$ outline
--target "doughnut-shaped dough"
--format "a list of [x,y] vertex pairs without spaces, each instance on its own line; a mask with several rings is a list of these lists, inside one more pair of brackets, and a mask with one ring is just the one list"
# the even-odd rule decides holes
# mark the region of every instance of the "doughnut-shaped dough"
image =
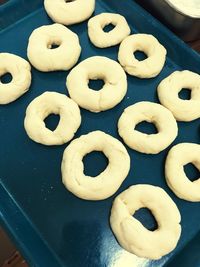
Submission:
[[[159,99],[162,105],[163,105],[170,110],[178,121],[191,121],[200,118],[200,75],[190,71],[187,70],[183,71],[176,71],[160,82],[157,90]],[[180,98],[178,94],[184,88],[191,89],[191,100],[184,100]]]
[[[44,72],[60,70],[67,70],[73,67],[77,62],[81,53],[81,49],[78,36],[73,32],[64,26],[60,24],[51,24],[53,25],[48,25],[40,27],[34,30],[31,35],[29,39],[28,49],[27,51],[29,60],[34,67],[39,70]],[[54,49],[50,49],[54,44],[59,46]]]
[[[115,198],[111,211],[110,222],[112,230],[121,246],[128,251],[137,255],[138,256],[153,259],[159,259],[173,250],[176,246],[181,234],[181,228],[180,224],[181,218],[179,211],[176,205],[173,201],[163,189],[159,187],[150,185],[141,184],[130,187]],[[141,208],[147,208],[151,211],[157,222],[158,227],[155,231],[151,231],[146,228],[136,219],[131,216]]]
[[[126,144],[131,148],[139,152],[150,154],[156,154],[168,147],[172,143],[176,137],[178,132],[178,129],[176,121],[171,112],[161,105],[159,104],[143,101],[130,106],[125,109],[118,122],[118,128],[119,134],[123,139]],[[134,129],[138,123],[142,122],[144,121],[154,123],[157,129],[158,133],[154,134],[148,134],[140,132]]]
[[186,200],[195,202],[200,201],[200,178],[192,182],[187,177],[184,171],[184,166],[191,162],[200,172],[200,145],[192,143],[180,143],[171,148],[168,154],[165,165],[165,172],[166,180],[168,185],[175,194],[180,198]]
[[[97,47],[104,48],[114,46],[122,42],[123,39],[127,37],[130,33],[131,31],[127,22],[125,18],[122,16],[118,14],[110,13],[102,13],[100,14],[95,16],[90,19],[88,23],[88,34],[91,42]],[[116,27],[112,30],[108,32],[106,32],[103,30],[105,26],[111,24]]]
[[[117,105],[124,97],[127,91],[127,78],[125,73],[122,67],[115,61],[105,57],[98,56],[94,56],[87,59],[78,64],[75,68],[72,69],[67,78],[67,86],[70,96],[80,107],[84,108],[93,112],[98,112],[110,109]],[[104,80],[105,83],[101,90],[97,91],[91,89],[88,85],[90,79],[94,79],[92,80],[100,79]]]
[[[78,105],[72,100],[66,96],[62,94],[54,92],[46,92],[41,95],[32,101],[27,108],[26,112],[26,116],[24,122],[24,126],[27,133],[30,138],[36,142],[46,145],[60,145],[65,143],[71,140],[78,129],[81,123],[81,119],[80,112]],[[51,114],[57,114],[60,116],[60,120],[55,130],[51,131],[50,129],[46,128],[44,120]]]
[[95,7],[95,0],[44,0],[44,6],[46,11],[50,18],[54,21],[65,25],[69,25],[79,23],[86,20],[87,19],[91,16],[94,11]]
[[0,80],[0,104],[7,104],[14,101],[24,94],[26,92],[27,92],[31,84],[31,67],[29,63],[24,59],[20,57],[13,54],[7,53],[0,53],[0,77],[9,72],[12,76],[12,81],[6,84],[1,82],[1,77]]
[[[95,131],[85,135],[83,135],[79,138],[72,141],[65,150],[63,155],[62,168],[62,180],[67,189],[75,195],[80,198],[88,200],[100,200],[108,198],[116,192],[128,174],[130,167],[130,158],[128,153],[126,149],[121,142],[109,135],[101,131]],[[84,156],[93,151],[102,151],[108,159],[109,163],[106,169],[96,177],[86,176],[84,173],[84,166],[82,160]]]
[[[124,39],[121,44],[119,48],[118,59],[120,63],[128,74],[138,77],[143,78],[151,78],[157,76],[161,71],[165,63],[166,57],[166,50],[158,41],[154,36],[147,34],[133,34]],[[148,57],[144,60],[140,61],[135,58],[133,52],[140,51],[144,52]]]

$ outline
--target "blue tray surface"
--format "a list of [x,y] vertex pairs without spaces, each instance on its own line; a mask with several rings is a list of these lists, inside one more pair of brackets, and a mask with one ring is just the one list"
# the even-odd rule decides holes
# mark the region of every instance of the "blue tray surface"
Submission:
[[[68,94],[65,84],[67,72],[42,73],[32,68],[32,74],[33,78],[31,87],[28,93],[15,102],[5,106],[0,106],[0,127],[1,131],[0,166],[0,216],[2,224],[6,227],[10,234],[29,262],[31,266],[52,267],[62,266],[73,267],[87,266],[98,267],[169,266],[187,266],[184,256],[196,258],[191,267],[199,266],[200,260],[198,255],[200,239],[200,203],[191,203],[178,199],[167,187],[164,176],[164,162],[169,148],[157,155],[146,155],[128,149],[132,163],[129,175],[115,195],[108,199],[103,201],[92,202],[79,199],[66,190],[62,184],[60,167],[63,153],[66,146],[48,147],[35,143],[29,139],[23,127],[23,123],[26,107],[34,98],[46,91],[56,91],[64,94]],[[145,183],[160,186],[166,190],[176,203],[182,215],[182,235],[177,247],[173,252],[158,261],[153,261],[139,258],[124,251],[118,244],[113,235],[109,226],[109,218],[110,210],[114,197],[131,185]],[[82,124],[75,137],[99,129],[120,139],[117,132],[117,121],[124,109],[131,104],[144,100],[158,102],[156,88],[160,81],[175,70],[187,69],[198,72],[200,68],[200,57],[131,0],[121,2],[112,0],[97,0],[95,14],[103,12],[115,12],[126,16],[133,33],[139,32],[150,33],[157,37],[168,50],[168,56],[165,66],[160,75],[152,79],[143,80],[128,76],[128,92],[124,100],[117,106],[111,110],[97,114],[81,109],[82,119]],[[42,6],[42,1],[34,1],[37,2],[29,14],[0,32],[0,52],[10,52],[26,58],[26,50],[29,36],[33,30],[39,26],[52,23]],[[89,41],[87,34],[87,22],[69,27],[79,35],[82,48],[82,54],[79,61],[94,55],[101,55],[117,60],[118,46],[106,49],[95,48]],[[179,123],[179,133],[173,145],[182,142],[192,142],[199,143],[200,139],[199,130],[199,120],[188,123]],[[105,158],[101,155],[92,154],[85,160],[89,174],[93,174],[105,164]],[[8,26],[7,15],[0,10],[2,20]],[[21,6],[21,14],[28,8],[24,1],[18,2],[24,2]],[[148,222],[147,213],[141,213],[142,220]],[[14,12],[12,5],[7,7],[7,12]],[[51,118],[49,124],[54,123],[55,118]],[[16,1],[10,1],[16,5]]]

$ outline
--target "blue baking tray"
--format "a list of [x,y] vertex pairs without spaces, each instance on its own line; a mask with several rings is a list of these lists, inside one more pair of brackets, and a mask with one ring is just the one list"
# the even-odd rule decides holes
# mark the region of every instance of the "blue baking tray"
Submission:
[[[108,199],[103,201],[92,202],[79,199],[66,190],[62,184],[60,168],[63,151],[67,145],[51,147],[44,146],[31,141],[25,133],[23,125],[24,116],[27,105],[36,97],[46,91],[56,91],[67,94],[65,83],[67,72],[42,73],[32,68],[32,74],[33,78],[30,90],[14,103],[0,107],[0,127],[1,131],[0,158],[0,221],[28,262],[30,266],[49,267],[65,266],[70,267],[109,267],[162,266],[193,267],[200,266],[200,203],[191,203],[179,199],[167,188],[164,176],[164,162],[168,149],[157,155],[147,155],[138,153],[128,148],[132,163],[129,175],[115,195]],[[146,183],[160,186],[166,190],[176,203],[182,215],[182,234],[177,247],[173,252],[157,261],[140,258],[126,252],[119,246],[113,235],[109,226],[109,218],[110,210],[114,197],[129,186],[137,183]],[[117,106],[111,110],[97,114],[82,109],[82,124],[75,137],[97,129],[102,130],[120,139],[117,132],[117,121],[124,108],[134,103],[145,100],[158,102],[156,88],[160,81],[175,70],[188,69],[199,73],[200,67],[200,56],[188,47],[133,1],[97,0],[95,14],[103,12],[115,12],[124,15],[127,19],[133,33],[152,33],[167,48],[168,56],[164,69],[156,78],[143,80],[128,76],[128,92],[124,100]],[[10,52],[26,58],[26,52],[28,37],[34,29],[42,25],[53,23],[46,14],[41,0],[28,1],[20,0],[11,0],[6,4],[0,7],[0,52]],[[87,22],[69,27],[79,35],[82,48],[82,54],[79,61],[91,56],[98,55],[106,56],[117,60],[118,46],[106,49],[97,49],[89,42],[87,34]],[[179,123],[179,134],[173,144],[181,142],[192,142],[199,143],[200,139],[199,131],[200,119],[189,123]],[[89,155],[84,160],[87,174],[95,175],[105,167],[106,161],[102,154],[96,152]],[[150,229],[155,223],[146,211],[142,210],[135,215]],[[49,127],[54,127],[58,118],[50,116],[47,123]],[[149,125],[141,125],[143,131],[151,131]],[[188,172],[194,179],[195,171],[189,168]]]

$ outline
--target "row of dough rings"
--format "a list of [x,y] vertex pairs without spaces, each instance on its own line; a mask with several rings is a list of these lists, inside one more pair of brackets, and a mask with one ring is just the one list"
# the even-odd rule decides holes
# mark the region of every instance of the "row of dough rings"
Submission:
[[[66,83],[70,97],[81,107],[89,110],[94,112],[98,112],[106,110],[112,108],[118,104],[124,97],[127,91],[127,78],[125,73],[123,69],[120,64],[115,61],[105,57],[98,56],[94,56],[86,59],[73,68],[69,74],[67,78],[67,83]],[[102,89],[98,91],[92,90],[88,85],[90,79],[95,80],[100,79],[104,80],[104,85]]]
[[[176,71],[160,82],[157,90],[159,99],[162,105],[163,105],[170,110],[178,121],[191,121],[200,118],[200,75],[190,71],[187,70],[183,71]],[[187,100],[180,99],[178,94],[183,88],[187,88],[191,90],[191,99]]]
[[[174,202],[162,188],[155,186],[142,184],[130,187],[115,198],[111,211],[110,222],[112,230],[121,246],[128,251],[137,255],[138,256],[153,259],[159,259],[173,250],[176,246],[181,234],[181,224],[180,226],[181,217],[178,208]],[[139,221],[131,216],[139,209],[144,207],[149,209],[156,219],[158,227],[155,231],[151,231],[145,228],[140,221]]]
[[79,23],[87,19],[91,16],[95,9],[95,0],[48,0],[44,0],[44,6],[46,11],[50,18],[54,21],[65,25],[69,25]]
[[[154,36],[147,34],[133,34],[124,39],[120,45],[118,55],[118,59],[120,63],[128,74],[138,77],[143,78],[150,78],[154,77],[158,75],[162,69],[165,63],[166,57],[166,50],[158,41]],[[140,61],[136,59],[132,54],[137,51],[143,51],[148,57],[144,60]]]
[[200,200],[200,178],[192,182],[187,177],[184,171],[183,167],[189,163],[192,163],[200,172],[200,145],[192,143],[181,143],[172,147],[167,156],[165,167],[165,172],[166,180],[168,185],[175,194],[180,198],[186,200],[195,202]]
[[[27,108],[26,112],[26,116],[24,122],[25,129],[29,137],[36,142],[46,145],[60,145],[65,143],[72,139],[75,133],[79,127],[81,123],[81,117],[79,108],[77,104],[72,100],[66,96],[62,94],[54,92],[46,92],[41,95],[32,101]],[[53,114],[51,113],[60,115],[60,119],[59,123],[57,127],[54,131],[49,130],[45,125],[44,120],[48,115]]]
[[[110,13],[102,13],[98,15],[91,18],[88,23],[88,34],[91,42],[97,47],[104,48],[114,46],[122,42],[123,39],[127,37],[130,33],[131,31],[129,26],[125,18],[122,16],[118,14]],[[108,25],[111,24],[116,27],[114,27],[114,29],[108,32],[104,32],[104,27]]]
[[[160,104],[145,101],[143,102],[139,102],[126,108],[120,118],[118,122],[118,130],[119,134],[123,139],[126,144],[131,148],[137,151],[148,154],[154,154],[158,153],[166,148],[173,142],[177,135],[178,129],[176,121],[171,112]],[[141,121],[146,121],[150,123],[154,123],[157,129],[158,133],[149,135],[132,129],[134,129],[138,123],[143,122]]]
[[[29,40],[27,52],[29,60],[34,67],[39,70],[44,72],[60,70],[67,70],[73,67],[77,62],[79,58],[81,52],[81,48],[77,34],[76,34],[64,26],[60,24],[54,24],[50,25],[44,26],[38,28],[34,30],[29,38]],[[57,49],[51,49],[53,45],[58,45]]]
[[[130,169],[130,158],[128,153],[126,149],[121,142],[111,136],[100,131],[95,131],[85,135],[83,135],[79,138],[72,141],[65,150],[63,155],[62,166],[62,180],[67,189],[75,195],[83,199],[92,200],[100,200],[105,199],[113,195],[118,189],[128,174]],[[93,151],[102,151],[108,159],[109,161],[107,168],[100,174],[93,179],[93,178],[84,174],[84,166],[82,160],[84,156]]]
[[29,63],[24,59],[20,57],[13,54],[7,53],[0,53],[0,77],[1,77],[5,74],[10,73],[12,76],[12,81],[6,84],[0,81],[0,104],[7,104],[14,101],[24,94],[29,88],[31,84],[31,67]]

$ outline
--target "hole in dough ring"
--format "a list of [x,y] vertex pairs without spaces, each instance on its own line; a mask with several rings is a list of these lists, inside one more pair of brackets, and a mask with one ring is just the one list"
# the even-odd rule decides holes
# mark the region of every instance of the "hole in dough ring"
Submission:
[[[36,98],[31,102],[27,108],[26,112],[26,116],[24,122],[24,126],[27,133],[30,138],[36,142],[46,145],[60,145],[65,143],[71,140],[79,127],[81,123],[81,117],[79,108],[77,104],[72,100],[66,96],[62,94],[54,92],[46,92]],[[52,131],[46,127],[44,120],[51,114],[55,114],[60,116],[60,120],[56,129]]]
[[[94,56],[87,59],[78,64],[77,66],[72,69],[67,78],[67,86],[70,97],[81,107],[85,109],[89,110],[93,112],[98,112],[110,109],[117,105],[124,97],[127,91],[127,78],[125,73],[123,69],[120,64],[115,61],[105,57],[98,56]],[[92,90],[88,87],[89,79],[102,79],[105,83],[102,89],[98,91]]]
[[[152,259],[159,259],[173,250],[176,246],[181,234],[181,228],[180,224],[181,218],[179,211],[176,205],[173,201],[163,189],[159,187],[145,184],[141,184],[130,187],[115,198],[111,211],[110,222],[112,230],[120,245],[126,250],[137,255],[137,256]],[[141,208],[147,208],[151,211],[157,222],[158,227],[155,231],[151,231],[146,228],[136,219],[132,215]]]
[[[77,62],[81,53],[81,49],[78,36],[73,32],[64,26],[60,24],[51,24],[53,25],[48,25],[40,27],[34,30],[29,38],[28,48],[27,51],[29,60],[34,67],[39,70],[44,72],[60,70],[67,70],[73,67]],[[53,44],[60,45],[55,49],[51,49]]]
[[68,1],[68,4],[66,0],[44,0],[44,6],[47,13],[52,20],[58,23],[60,23],[66,25],[70,25],[82,22],[89,18],[91,16],[95,9],[95,0],[80,0]]
[[[128,153],[126,149],[121,142],[111,136],[100,131],[95,131],[85,135],[83,135],[79,138],[72,141],[65,150],[63,155],[62,166],[62,180],[67,189],[75,195],[80,198],[88,200],[102,200],[107,198],[113,195],[118,189],[124,180],[127,176],[129,172],[130,166],[130,158]],[[89,153],[95,151],[99,151],[103,152],[108,159],[109,163],[105,170],[96,177],[86,176],[84,173],[84,166],[82,161],[84,156]]]
[[191,162],[200,172],[200,145],[192,143],[180,143],[171,148],[167,156],[165,167],[165,172],[166,180],[168,185],[171,189],[179,198],[190,201],[195,202],[200,201],[200,178],[192,182],[187,177],[184,171],[184,166]]
[[[124,39],[120,45],[118,55],[118,59],[120,63],[128,74],[138,77],[143,78],[151,78],[157,76],[161,71],[165,63],[166,57],[166,50],[158,41],[154,36],[146,34],[133,34]],[[141,61],[137,60],[133,54],[133,53],[137,51],[142,51],[147,55],[147,59]]]
[[[190,71],[187,70],[183,71],[176,71],[171,74],[160,83],[157,90],[159,99],[162,104],[172,112],[175,118],[179,121],[191,121],[200,118],[200,75]],[[191,100],[184,100],[180,98],[178,94],[184,88],[191,89]]]
[[[122,42],[123,39],[127,37],[130,33],[131,32],[128,24],[125,18],[122,16],[118,14],[110,13],[102,13],[98,15],[91,18],[88,23],[88,34],[91,42],[97,47],[104,48],[114,46]],[[115,26],[115,28],[109,32],[106,32],[103,30],[105,26],[111,24]]]
[[6,84],[0,81],[0,104],[6,104],[10,103],[14,101],[24,94],[26,92],[27,92],[31,84],[31,67],[29,63],[24,59],[20,57],[13,54],[7,53],[0,53],[0,77],[9,72],[12,76],[12,81]]
[[[126,108],[122,114],[118,122],[118,130],[119,134],[123,139],[126,144],[131,148],[139,152],[150,154],[156,154],[168,147],[172,143],[176,137],[178,132],[178,129],[176,121],[171,112],[160,104],[149,102],[143,101],[145,102],[139,102]],[[144,121],[151,123],[154,123],[159,133],[153,134],[146,134],[133,129],[141,122]]]

